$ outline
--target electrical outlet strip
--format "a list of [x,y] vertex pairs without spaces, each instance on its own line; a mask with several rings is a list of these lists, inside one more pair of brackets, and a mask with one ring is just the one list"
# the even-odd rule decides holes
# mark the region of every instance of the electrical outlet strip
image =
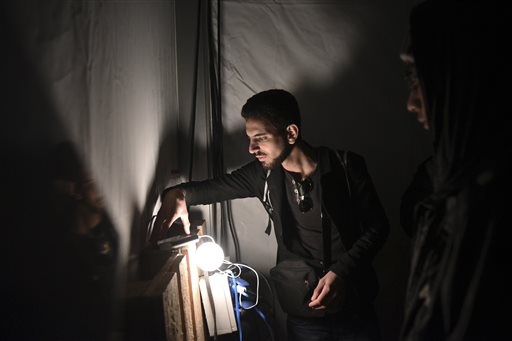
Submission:
[[[215,336],[215,326],[217,330],[217,335],[228,334],[237,331],[237,326],[234,313],[233,303],[231,297],[227,275],[225,274],[214,273],[208,277],[203,276],[199,279],[199,283],[202,301],[205,313],[210,336]],[[208,281],[211,289],[211,294],[213,298],[213,306],[208,291],[206,281]]]

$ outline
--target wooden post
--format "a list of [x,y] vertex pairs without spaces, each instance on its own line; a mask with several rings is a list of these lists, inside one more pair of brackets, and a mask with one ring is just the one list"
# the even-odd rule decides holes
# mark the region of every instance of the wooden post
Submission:
[[[129,284],[127,305],[126,340],[135,340],[141,337],[146,340],[187,341],[205,341],[205,334],[199,286],[198,271],[195,260],[196,245],[193,243],[183,247],[177,251],[169,252],[169,258],[155,277],[149,281],[133,283]],[[204,222],[198,227],[200,235],[204,230]],[[162,257],[162,252],[157,251],[154,256]]]

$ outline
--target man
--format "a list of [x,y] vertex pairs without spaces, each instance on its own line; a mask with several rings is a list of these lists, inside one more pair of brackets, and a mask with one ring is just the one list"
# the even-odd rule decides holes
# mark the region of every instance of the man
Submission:
[[246,131],[249,141],[249,152],[257,159],[232,173],[213,180],[185,183],[166,190],[162,195],[162,205],[155,224],[159,228],[152,236],[153,241],[157,241],[176,219],[181,218],[187,232],[189,227],[187,204],[204,204],[244,197],[257,197],[263,203],[273,222],[278,245],[278,263],[288,259],[301,258],[319,263],[325,259],[323,251],[323,229],[332,235],[328,242],[332,261],[324,265],[325,269],[309,300],[308,309],[326,313],[321,317],[303,317],[288,315],[288,335],[291,340],[341,340],[347,337],[360,340],[370,340],[378,338],[378,329],[373,307],[373,301],[377,291],[376,276],[370,263],[383,244],[389,232],[389,225],[366,168],[363,158],[353,153],[348,153],[346,171],[342,163],[343,156],[327,148],[313,148],[300,137],[301,125],[298,105],[293,95],[283,90],[272,89],[259,93],[250,98],[241,110],[246,122]]
[[411,203],[403,203],[402,207],[409,211],[402,214],[414,235],[414,247],[406,299],[402,340],[497,340],[508,334],[508,314],[503,314],[496,306],[510,307],[510,296],[504,272],[509,255],[506,234],[510,227],[511,155],[512,150],[509,135],[511,124],[510,115],[505,115],[501,100],[506,97],[499,90],[510,90],[498,84],[498,76],[506,67],[497,40],[500,33],[506,32],[504,12],[498,11],[496,2],[426,1],[412,10],[410,21],[410,41],[407,52],[401,56],[409,70],[410,93],[407,106],[410,111],[415,113],[423,127],[432,132],[434,148],[433,157],[421,167],[403,200],[417,202],[411,216]]

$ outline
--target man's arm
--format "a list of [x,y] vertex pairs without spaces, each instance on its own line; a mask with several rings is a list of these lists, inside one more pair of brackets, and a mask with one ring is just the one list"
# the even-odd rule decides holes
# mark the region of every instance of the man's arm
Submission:
[[343,254],[341,258],[330,267],[330,270],[341,277],[350,276],[351,272],[363,263],[370,264],[376,254],[382,247],[389,234],[390,228],[388,220],[384,210],[381,204],[371,178],[367,170],[366,163],[362,157],[353,153],[348,153],[348,173],[351,185],[352,193],[352,200],[355,212],[356,222],[361,230],[360,234],[351,247]]
[[256,160],[238,169],[229,174],[225,174],[218,178],[204,181],[184,183],[164,190],[161,197],[162,205],[157,215],[155,222],[153,231],[150,238],[151,242],[155,242],[163,237],[170,226],[179,218],[181,218],[186,233],[189,233],[190,226],[187,205],[209,204],[239,198],[253,197],[256,196],[262,197],[263,187],[265,177],[262,166]]
[[350,181],[352,201],[355,212],[356,224],[360,224],[361,233],[350,248],[330,267],[328,272],[320,280],[312,295],[309,307],[313,309],[323,309],[336,311],[340,303],[346,296],[346,283],[345,278],[349,278],[350,274],[362,263],[369,264],[386,239],[389,233],[389,224],[383,208],[379,200],[371,178],[368,173],[364,159],[358,155],[349,152],[349,157],[347,170]]

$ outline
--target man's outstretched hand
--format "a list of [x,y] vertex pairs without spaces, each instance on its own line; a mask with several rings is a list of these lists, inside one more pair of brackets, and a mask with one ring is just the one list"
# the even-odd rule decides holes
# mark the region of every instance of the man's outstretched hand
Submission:
[[168,191],[162,201],[162,205],[160,208],[156,218],[150,240],[151,242],[155,242],[163,238],[169,227],[179,218],[181,219],[185,233],[190,235],[190,224],[184,189],[177,188]]

